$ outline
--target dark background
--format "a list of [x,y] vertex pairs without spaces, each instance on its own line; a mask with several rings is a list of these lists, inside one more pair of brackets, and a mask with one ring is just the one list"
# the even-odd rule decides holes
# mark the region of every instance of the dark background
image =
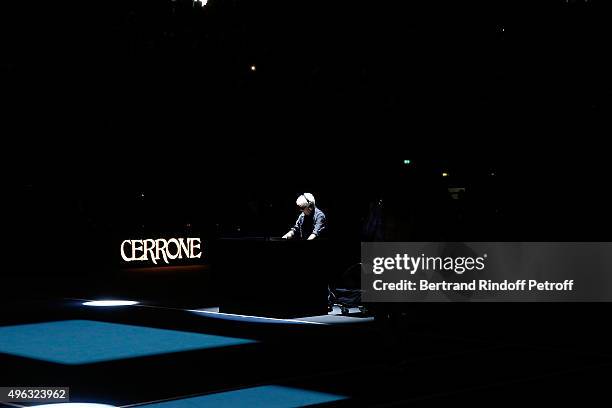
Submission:
[[[348,330],[343,334],[306,335],[306,331],[204,322],[176,311],[152,308],[91,312],[30,301],[35,297],[122,298],[191,308],[219,305],[211,271],[118,272],[119,242],[125,238],[202,235],[205,244],[223,236],[277,236],[285,233],[296,217],[296,195],[311,191],[330,219],[330,242],[340,255],[334,261],[339,273],[359,255],[359,241],[373,236],[366,230],[372,204],[383,200],[383,240],[610,241],[610,171],[608,142],[611,102],[610,19],[612,4],[609,0],[382,1],[298,1],[210,0],[204,9],[187,0],[75,1],[0,1],[0,77],[2,156],[3,249],[0,267],[4,324],[79,316],[193,331],[210,331],[264,339],[263,348],[246,353],[192,355],[65,370],[3,355],[2,363],[16,384],[68,384],[80,393],[90,390],[99,402],[124,393],[125,403],[254,384],[299,375],[336,372],[313,379],[314,387],[353,395],[355,403],[430,402],[429,396],[489,405],[501,397],[519,402],[583,401],[608,396],[609,315],[608,304],[410,304],[376,322],[384,330],[368,332]],[[465,196],[453,200],[447,187],[465,187]],[[295,380],[299,387],[309,386],[308,380]],[[343,367],[360,368],[347,375]]]
[[[470,2],[421,1],[413,2],[296,2],[212,0],[204,7],[185,0],[124,1],[11,3],[1,5],[2,54],[3,138],[10,161],[5,173],[9,182],[6,217],[16,248],[11,250],[22,267],[9,273],[41,273],[41,265],[61,265],[57,272],[112,266],[109,242],[133,235],[203,233],[206,237],[283,235],[297,216],[293,200],[303,192],[312,192],[329,216],[332,238],[351,247],[368,236],[363,229],[373,202],[384,202],[384,240],[429,240],[568,241],[609,239],[608,154],[604,147],[610,110],[609,5],[606,1]],[[447,187],[467,188],[460,200],[451,199]]]

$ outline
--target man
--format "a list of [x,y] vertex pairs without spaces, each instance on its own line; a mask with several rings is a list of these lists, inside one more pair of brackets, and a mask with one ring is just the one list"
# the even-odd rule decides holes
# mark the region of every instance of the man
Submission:
[[281,238],[286,239],[293,239],[312,240],[320,237],[326,232],[327,226],[326,216],[315,204],[315,199],[313,195],[309,193],[304,193],[297,198],[296,203],[301,212],[294,227],[286,234]]

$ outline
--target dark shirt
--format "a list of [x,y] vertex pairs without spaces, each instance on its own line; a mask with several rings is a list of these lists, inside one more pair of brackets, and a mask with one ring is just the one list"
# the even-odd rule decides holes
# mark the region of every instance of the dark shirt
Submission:
[[312,233],[319,237],[327,231],[327,223],[325,214],[322,211],[315,207],[314,212],[307,216],[301,213],[298,218],[295,225],[292,229],[295,233],[297,239],[307,239]]

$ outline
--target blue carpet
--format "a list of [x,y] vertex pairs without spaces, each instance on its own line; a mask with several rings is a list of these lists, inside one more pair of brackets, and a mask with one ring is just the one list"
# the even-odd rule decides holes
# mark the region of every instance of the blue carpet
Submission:
[[146,327],[84,320],[69,320],[0,327],[0,352],[17,356],[69,365],[84,364],[169,353],[240,345],[254,343],[253,340]]
[[346,399],[348,397],[343,396],[281,386],[270,385],[250,388],[201,396],[144,405],[141,407],[152,408],[188,408],[249,407],[284,408],[299,407],[332,402]]

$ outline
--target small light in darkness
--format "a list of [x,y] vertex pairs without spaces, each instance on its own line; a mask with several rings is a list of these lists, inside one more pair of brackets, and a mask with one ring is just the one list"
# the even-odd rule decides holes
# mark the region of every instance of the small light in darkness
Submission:
[[104,307],[123,306],[129,306],[138,304],[140,302],[133,301],[111,300],[106,300],[102,301],[94,301],[84,302],[83,305],[88,306]]

